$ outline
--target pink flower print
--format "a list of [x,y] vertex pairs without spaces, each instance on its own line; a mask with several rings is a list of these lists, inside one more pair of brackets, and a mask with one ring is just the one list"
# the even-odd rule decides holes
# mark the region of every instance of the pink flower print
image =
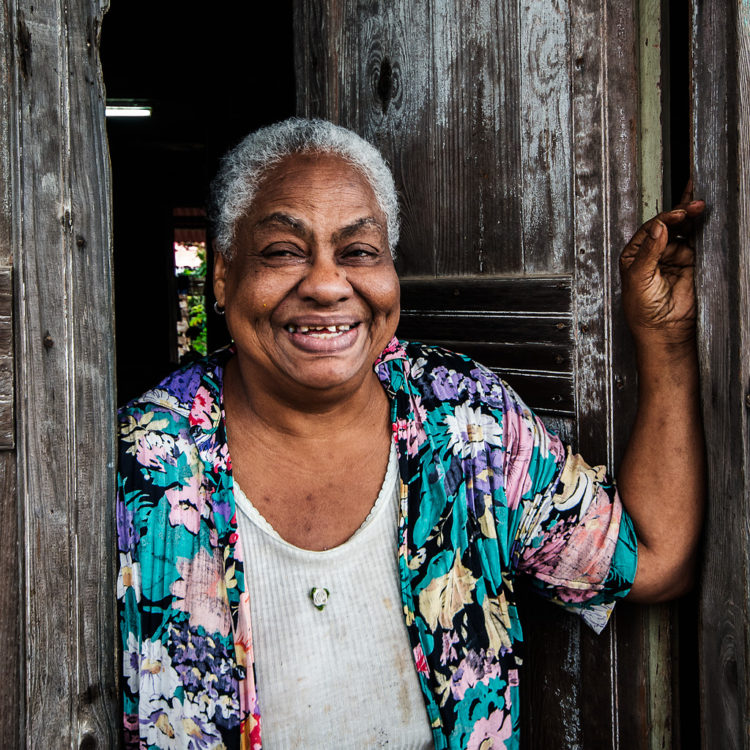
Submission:
[[430,672],[421,644],[419,644],[413,649],[413,653],[417,671],[426,677],[428,677]]
[[208,634],[218,632],[223,636],[229,635],[231,622],[225,582],[225,570],[223,556],[219,553],[210,556],[202,547],[193,559],[178,558],[177,565],[181,578],[171,585],[170,591],[177,598],[173,604],[174,609],[190,613],[189,621],[191,626],[196,628],[202,626]]
[[423,424],[426,417],[426,411],[421,402],[421,398],[417,395],[412,401],[413,415],[413,419],[398,419],[394,425],[394,431],[398,440],[406,442],[408,456],[413,456],[417,455],[419,448],[427,439]]
[[[248,592],[243,592],[240,596],[237,628],[234,635],[235,649],[237,664],[241,666],[254,665],[253,644],[250,617],[250,602]],[[254,669],[246,669],[245,678],[241,682],[239,687],[240,711],[242,715],[257,714],[257,694]]]
[[505,473],[504,482],[507,503],[510,510],[517,508],[521,498],[530,489],[531,481],[529,470],[529,465],[534,445],[534,438],[527,422],[515,410],[508,410],[504,416],[504,438],[507,450],[504,466]]
[[556,587],[560,600],[567,603],[579,603],[587,601],[597,594],[608,574],[617,539],[621,513],[619,498],[613,504],[605,490],[599,487],[593,490],[594,495],[583,518],[577,522],[557,523],[554,530],[543,535],[538,546],[526,546],[518,569],[531,572],[539,579]]
[[406,441],[406,451],[408,456],[413,456],[417,455],[420,445],[424,443],[426,439],[426,435],[421,423],[412,420],[398,419],[395,425],[397,437],[399,441]]
[[211,394],[204,386],[200,386],[193,401],[189,417],[189,422],[191,426],[199,426],[203,429],[209,429],[213,426],[216,416],[216,404]]
[[555,573],[555,578],[571,582],[570,586],[561,592],[560,599],[566,602],[579,602],[586,601],[594,596],[601,587],[608,574],[617,541],[622,509],[619,498],[613,504],[604,489],[599,488],[587,511],[582,523],[577,524],[573,529],[564,552],[560,557]]
[[508,709],[496,709],[486,717],[480,719],[475,723],[467,745],[467,750],[506,750],[506,740],[510,739],[512,734],[512,722]]
[[174,464],[174,460],[172,456],[175,444],[173,438],[169,435],[160,432],[148,431],[142,434],[136,444],[135,456],[138,463],[145,467],[162,471],[164,471],[164,463]]
[[456,700],[462,700],[467,690],[480,683],[488,686],[491,679],[501,676],[501,664],[494,659],[492,653],[481,650],[479,652],[469,651],[454,672],[452,677],[451,692]]
[[207,518],[209,514],[209,508],[206,498],[206,491],[202,484],[202,478],[198,476],[190,476],[187,481],[187,485],[165,490],[165,495],[171,507],[169,517],[170,525],[175,526],[184,525],[192,534],[197,534],[200,526],[201,517]]

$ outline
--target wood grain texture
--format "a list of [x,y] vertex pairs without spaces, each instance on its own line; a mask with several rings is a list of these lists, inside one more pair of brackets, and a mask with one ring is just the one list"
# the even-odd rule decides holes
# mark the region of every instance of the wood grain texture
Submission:
[[571,89],[570,29],[570,3],[565,0],[525,0],[521,3],[520,22],[520,103],[522,177],[523,267],[526,272],[553,271],[560,272],[573,270],[573,255],[570,251],[573,237],[571,100],[568,93]]
[[745,0],[694,1],[692,8],[692,83],[693,105],[692,130],[696,191],[710,206],[697,245],[696,281],[699,292],[699,350],[708,464],[708,500],[700,606],[700,682],[702,747],[728,750],[747,748],[750,717],[748,598],[748,503],[748,393],[750,389],[750,322],[748,318],[748,292],[750,285],[748,265],[750,221],[748,171],[750,160],[750,116],[747,105],[750,95],[750,8]]
[[0,450],[9,450],[14,448],[15,440],[14,405],[14,379],[12,293],[12,268],[0,266]]
[[18,488],[23,524],[25,666],[25,747],[110,748],[118,745],[115,672],[113,505],[114,449],[113,348],[109,168],[104,127],[104,101],[98,55],[99,29],[105,7],[95,0],[72,0],[63,4],[47,0],[13,3],[15,35],[14,150],[16,169],[13,176],[14,255],[17,275],[17,386],[21,408],[18,414]]
[[519,111],[518,12],[516,2],[453,3],[446,0],[424,3],[360,3],[349,0],[338,3],[295,3],[295,27],[298,32],[296,67],[298,80],[310,81],[309,89],[297,98],[299,114],[322,115],[351,128],[376,143],[392,166],[405,211],[399,260],[401,275],[499,274],[521,270]]
[[[0,641],[4,646],[0,652],[0,671],[3,677],[0,687],[0,704],[3,708],[3,720],[0,724],[0,747],[14,748],[21,745],[23,734],[22,664],[23,658],[20,614],[21,610],[20,582],[18,505],[16,491],[16,454],[14,450],[1,450],[0,455],[0,532],[3,542],[0,552],[0,576],[5,583],[0,592]],[[11,270],[13,258],[11,204],[11,106],[12,90],[11,77],[4,72],[11,69],[12,50],[7,41],[11,38],[9,7],[5,1],[0,7],[0,50],[0,129],[0,267]],[[12,273],[1,273],[3,308],[0,323],[0,362],[8,363],[13,355],[12,304]],[[12,422],[0,425],[0,442],[7,446],[14,442],[15,434],[12,393],[0,390],[0,413]]]
[[4,676],[0,684],[0,703],[3,707],[3,721],[0,725],[0,746],[7,748],[20,747],[23,734],[23,703],[21,691],[22,646],[23,642],[20,619],[21,599],[19,583],[18,513],[16,500],[15,463],[15,451],[1,451],[0,456],[0,533],[4,542],[0,549],[0,570],[4,576],[5,585],[0,590],[0,636],[4,645],[0,657],[0,665]]

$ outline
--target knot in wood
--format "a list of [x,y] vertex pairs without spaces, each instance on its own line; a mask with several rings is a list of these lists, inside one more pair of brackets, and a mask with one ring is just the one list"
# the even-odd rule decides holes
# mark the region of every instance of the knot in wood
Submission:
[[26,80],[31,74],[31,34],[25,22],[25,17],[23,12],[19,10],[17,20],[17,44],[19,55],[19,66],[22,77]]
[[388,57],[384,57],[381,62],[377,86],[377,94],[381,102],[383,115],[387,112],[388,105],[393,96],[393,69],[390,61]]

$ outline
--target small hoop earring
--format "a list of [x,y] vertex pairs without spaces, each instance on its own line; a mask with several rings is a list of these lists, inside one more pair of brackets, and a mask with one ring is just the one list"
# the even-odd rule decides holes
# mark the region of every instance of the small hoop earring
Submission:
[[225,315],[225,308],[220,306],[217,301],[214,301],[213,306],[214,311],[217,315],[221,316]]

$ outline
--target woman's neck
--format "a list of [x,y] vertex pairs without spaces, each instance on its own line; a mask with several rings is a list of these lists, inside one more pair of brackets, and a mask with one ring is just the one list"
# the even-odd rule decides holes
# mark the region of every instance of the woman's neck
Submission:
[[265,384],[241,366],[239,359],[235,356],[227,364],[224,380],[224,406],[228,421],[237,425],[254,426],[254,433],[259,429],[286,437],[319,439],[386,422],[389,410],[389,400],[374,371],[366,374],[362,381],[327,390],[303,388],[280,388],[278,383]]

